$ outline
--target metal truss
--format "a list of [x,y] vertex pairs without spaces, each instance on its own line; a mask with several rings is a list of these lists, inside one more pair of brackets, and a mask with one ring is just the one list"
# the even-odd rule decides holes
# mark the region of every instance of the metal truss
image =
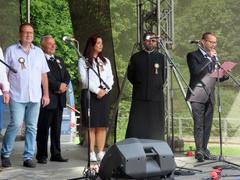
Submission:
[[172,47],[174,38],[174,25],[173,20],[174,16],[173,11],[173,0],[137,0],[137,41],[142,47],[142,39],[144,32],[149,31],[154,32],[159,35],[160,35],[162,40],[166,43],[168,47]]
[[[171,129],[172,133],[171,135],[172,137],[172,141],[168,143],[174,145],[174,130],[173,95],[173,76],[174,76],[178,84],[184,98],[185,100],[186,95],[185,91],[181,82],[182,79],[186,85],[186,82],[177,68],[169,54],[168,49],[173,48],[174,38],[174,7],[173,0],[137,0],[137,42],[140,48],[144,47],[143,46],[143,39],[142,39],[144,32],[150,31],[155,33],[161,37],[161,42],[159,46],[165,55],[167,59],[167,80],[164,87],[165,95],[166,93],[165,100],[165,110],[167,126],[167,139],[170,139],[169,135]],[[188,107],[191,113],[191,107],[189,102],[186,102]],[[171,148],[174,150],[174,147]]]

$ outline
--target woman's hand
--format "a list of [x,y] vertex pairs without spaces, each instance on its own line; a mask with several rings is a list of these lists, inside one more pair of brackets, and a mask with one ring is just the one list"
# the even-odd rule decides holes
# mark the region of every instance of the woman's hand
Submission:
[[98,92],[97,97],[99,99],[101,99],[105,94],[106,96],[106,91],[103,89],[102,89]]

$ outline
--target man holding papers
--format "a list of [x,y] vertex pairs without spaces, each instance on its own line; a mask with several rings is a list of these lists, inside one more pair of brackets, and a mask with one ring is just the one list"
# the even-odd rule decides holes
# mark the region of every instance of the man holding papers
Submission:
[[[208,160],[213,159],[207,147],[210,135],[213,117],[214,107],[214,94],[215,86],[217,78],[210,76],[217,66],[218,62],[216,51],[217,40],[215,35],[210,32],[205,32],[202,36],[201,40],[199,42],[199,48],[195,51],[187,54],[187,61],[189,69],[190,75],[190,81],[189,86],[193,91],[193,95],[189,89],[188,90],[186,98],[191,104],[192,108],[192,112],[194,123],[194,136],[196,148],[195,157],[199,162],[203,162],[204,160]],[[221,81],[226,79],[224,76]]]

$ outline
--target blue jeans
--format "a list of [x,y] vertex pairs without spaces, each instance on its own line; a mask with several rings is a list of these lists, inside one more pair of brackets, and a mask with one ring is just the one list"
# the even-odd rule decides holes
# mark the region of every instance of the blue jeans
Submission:
[[23,160],[33,159],[35,151],[36,142],[36,138],[37,124],[39,113],[40,107],[40,103],[34,103],[30,102],[26,103],[19,103],[12,100],[10,100],[10,113],[11,117],[4,136],[1,152],[1,156],[6,157],[10,157],[14,144],[17,134],[24,119],[26,131],[25,132],[25,143],[23,156]]
[[0,132],[1,132],[3,124],[3,114],[4,106],[3,101],[3,97],[4,96],[0,95]]

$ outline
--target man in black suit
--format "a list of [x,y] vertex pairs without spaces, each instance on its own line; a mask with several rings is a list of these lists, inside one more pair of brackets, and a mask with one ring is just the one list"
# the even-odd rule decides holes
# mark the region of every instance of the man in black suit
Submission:
[[193,91],[193,95],[188,88],[186,100],[190,101],[192,108],[192,112],[194,123],[194,135],[196,148],[195,157],[199,162],[204,162],[202,161],[212,159],[214,158],[210,153],[207,147],[209,140],[211,129],[213,117],[214,109],[214,91],[216,82],[216,78],[210,77],[210,75],[215,69],[216,64],[217,60],[216,47],[217,40],[215,35],[210,32],[207,32],[202,35],[202,39],[199,42],[199,49],[193,52],[187,53],[187,61],[189,69],[190,75],[190,82],[189,86]]
[[51,145],[50,149],[51,155],[50,161],[66,162],[69,160],[62,157],[61,155],[60,140],[61,128],[63,109],[66,105],[66,92],[70,81],[70,77],[65,65],[62,59],[54,56],[56,48],[55,40],[51,35],[47,35],[42,38],[41,42],[41,46],[45,54],[46,59],[50,70],[47,74],[48,76],[50,104],[45,107],[41,107],[40,112],[38,123],[37,136],[37,153],[36,158],[40,164],[41,163],[46,164],[48,156],[48,142],[49,128],[51,128],[51,132],[50,137],[51,141]]

